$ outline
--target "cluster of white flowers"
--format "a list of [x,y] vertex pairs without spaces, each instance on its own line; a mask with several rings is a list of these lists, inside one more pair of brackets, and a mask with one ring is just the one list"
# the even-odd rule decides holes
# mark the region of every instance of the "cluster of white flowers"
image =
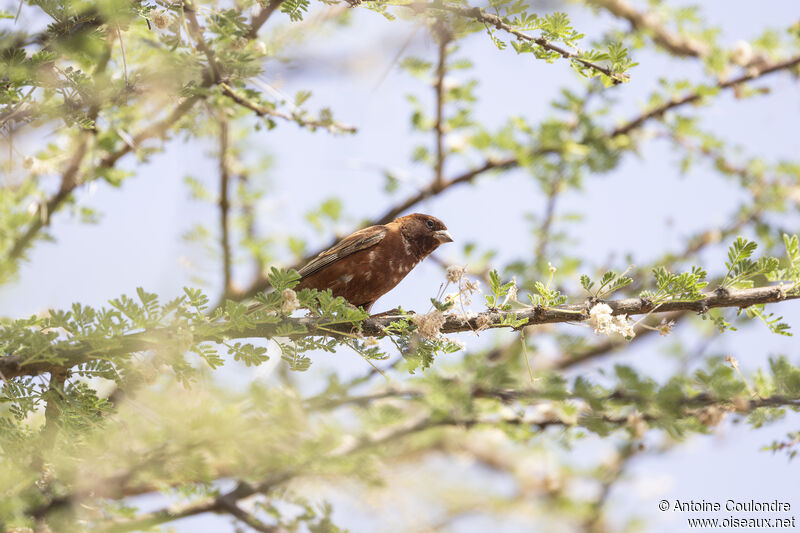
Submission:
[[35,157],[25,157],[22,164],[23,168],[29,171],[32,177],[36,177],[53,173],[56,169],[56,165],[51,161],[45,161]]
[[98,398],[105,399],[117,390],[118,386],[116,381],[97,376],[88,377],[80,376],[75,380],[77,381],[85,383],[88,387],[93,390]]
[[466,266],[452,265],[447,268],[446,277],[448,284],[451,283],[458,285],[458,291],[446,295],[443,301],[448,302],[452,301],[466,306],[472,303],[472,295],[476,293],[480,293],[480,284],[478,281],[470,280],[465,277],[466,271]]
[[509,302],[518,302],[518,289],[516,281],[516,275],[512,279],[513,283],[509,289],[501,305],[504,306]]
[[666,336],[670,334],[675,324],[674,320],[667,321],[663,320],[661,324],[657,328],[661,336]]
[[301,306],[294,290],[288,288],[284,289],[281,295],[282,299],[281,309],[284,314],[290,314]]
[[444,142],[445,146],[452,152],[462,152],[469,146],[470,138],[468,135],[461,133],[450,133],[445,137]]
[[450,91],[451,90],[460,88],[463,84],[461,80],[455,77],[449,76],[444,76],[442,83],[442,89],[446,91]]
[[610,306],[604,303],[594,305],[589,313],[590,317],[588,323],[593,329],[595,334],[600,335],[610,335],[617,333],[628,339],[634,338],[635,334],[634,328],[628,321],[627,315],[621,315],[613,316],[613,311]]
[[171,23],[171,17],[164,11],[159,10],[151,14],[151,19],[154,26],[158,29],[164,29],[168,27]]
[[232,41],[230,45],[231,49],[236,50],[240,50],[244,49],[247,45],[249,41],[246,38],[242,37],[238,37]]
[[379,342],[377,338],[373,336],[369,336],[364,339],[364,342],[365,346],[369,347],[374,346],[378,346]]
[[741,66],[746,66],[753,60],[754,54],[751,45],[745,41],[741,40],[736,43],[731,55],[731,61],[735,64]]
[[697,416],[698,421],[702,424],[711,427],[716,426],[724,420],[726,412],[715,405],[710,405],[699,412]]
[[435,339],[439,336],[441,328],[445,322],[445,317],[443,313],[437,309],[429,313],[421,315],[413,315],[411,318],[412,322],[417,326],[418,333],[423,337],[431,339]]
[[648,428],[648,425],[643,416],[640,412],[634,411],[627,416],[626,422],[628,427],[631,431],[633,438],[638,439],[643,438]]
[[447,281],[451,283],[457,283],[461,280],[466,270],[466,266],[452,265],[447,268]]
[[491,325],[492,321],[488,316],[484,314],[479,314],[476,320],[477,330],[480,331],[486,329]]

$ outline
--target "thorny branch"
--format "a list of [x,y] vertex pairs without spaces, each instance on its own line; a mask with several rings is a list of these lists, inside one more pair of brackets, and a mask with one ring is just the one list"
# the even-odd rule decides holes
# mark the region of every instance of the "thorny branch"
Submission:
[[[697,300],[672,300],[655,305],[646,299],[634,298],[606,301],[616,315],[634,315],[679,312],[677,311],[704,313],[713,308],[730,307],[743,309],[753,305],[773,303],[800,298],[800,294],[787,294],[780,285],[747,289],[718,289]],[[565,305],[553,308],[529,307],[514,311],[490,310],[472,315],[446,315],[440,333],[476,331],[480,328],[509,328],[509,320],[525,320],[524,326],[555,323],[579,323],[589,319],[588,304]],[[332,337],[351,335],[353,324],[332,324],[329,319],[312,317],[284,318],[281,322],[261,324],[255,321],[251,325],[228,328],[222,323],[219,330],[205,336],[195,336],[194,342],[214,342],[221,338],[271,338],[275,336],[294,338],[313,336]],[[106,358],[155,349],[174,338],[174,333],[168,328],[158,328],[153,330],[115,338],[114,346],[103,350],[85,343],[66,343],[57,351],[61,366],[70,367],[99,358]],[[0,374],[7,379],[24,375],[38,375],[58,366],[50,362],[28,362],[19,355],[11,354],[0,358]],[[363,336],[382,337],[387,336],[387,327],[403,316],[377,315],[366,319],[358,325]],[[286,333],[286,325],[291,325],[294,333]]]
[[542,37],[534,37],[518,30],[503,21],[501,17],[486,12],[477,7],[465,7],[443,4],[440,0],[429,3],[412,2],[403,6],[419,11],[438,10],[450,12],[462,17],[471,19],[506,32],[514,36],[519,40],[531,42],[549,51],[556,52],[564,58],[579,63],[584,66],[601,73],[610,78],[615,84],[628,81],[628,76],[624,74],[615,72],[608,68],[583,58],[580,54],[554,44]]

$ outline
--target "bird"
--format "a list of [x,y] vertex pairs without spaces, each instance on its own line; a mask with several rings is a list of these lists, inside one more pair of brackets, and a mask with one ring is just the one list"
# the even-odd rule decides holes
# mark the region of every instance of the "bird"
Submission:
[[384,225],[374,225],[355,232],[315,257],[299,270],[300,281],[294,290],[311,289],[324,290],[329,289],[334,297],[340,296],[356,307],[361,307],[368,313],[377,300],[400,283],[413,268],[441,245],[454,241],[444,223],[437,218],[426,214],[414,213],[397,219]]

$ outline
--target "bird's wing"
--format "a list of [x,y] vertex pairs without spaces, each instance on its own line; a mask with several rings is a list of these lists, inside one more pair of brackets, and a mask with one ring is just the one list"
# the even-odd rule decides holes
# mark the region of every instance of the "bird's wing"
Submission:
[[326,266],[354,253],[374,246],[382,240],[388,231],[387,227],[378,225],[365,228],[354,233],[344,239],[329,249],[321,253],[298,271],[302,279],[313,274]]

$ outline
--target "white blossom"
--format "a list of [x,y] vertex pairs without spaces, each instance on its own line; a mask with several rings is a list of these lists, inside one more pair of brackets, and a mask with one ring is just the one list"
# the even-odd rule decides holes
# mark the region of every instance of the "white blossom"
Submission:
[[412,322],[417,326],[418,333],[423,337],[431,339],[436,339],[440,333],[441,328],[444,324],[445,320],[444,314],[440,310],[435,310],[429,313],[420,315],[413,315],[411,318]]
[[466,271],[466,266],[452,265],[447,268],[447,278],[448,282],[454,283],[458,283]]
[[747,41],[739,40],[736,44],[731,55],[731,61],[735,64],[741,66],[746,66],[752,61],[754,53],[751,46]]
[[365,346],[378,346],[379,342],[377,338],[373,336],[370,336],[365,338],[364,342]]
[[600,335],[606,335],[610,336],[616,332],[626,338],[632,338],[636,335],[633,326],[629,323],[627,315],[621,315],[613,316],[613,311],[610,306],[604,303],[594,305],[589,313],[590,317],[588,323],[593,329],[595,334]]
[[281,295],[282,299],[281,309],[283,313],[290,314],[301,306],[294,290],[288,288],[284,289]]
[[165,12],[159,10],[152,14],[152,21],[154,26],[159,29],[164,29],[168,27],[171,23],[171,19],[169,15]]

